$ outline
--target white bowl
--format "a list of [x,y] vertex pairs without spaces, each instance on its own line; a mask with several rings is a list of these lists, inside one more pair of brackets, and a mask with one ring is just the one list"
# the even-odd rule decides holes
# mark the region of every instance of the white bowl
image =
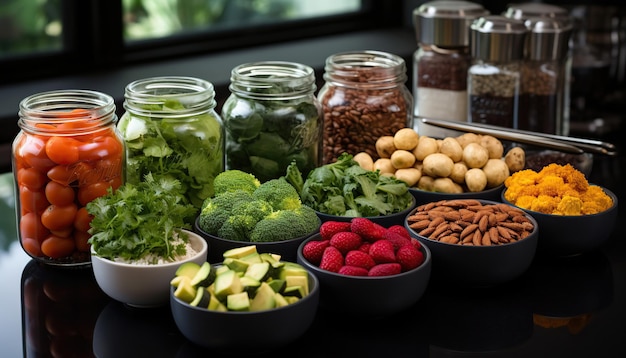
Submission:
[[92,267],[96,281],[104,293],[114,299],[130,306],[143,307],[152,307],[165,305],[169,303],[170,280],[175,276],[176,269],[183,263],[191,261],[200,264],[207,261],[208,244],[201,236],[191,231],[183,230],[188,234],[191,245],[198,254],[184,260],[161,264],[132,264],[113,261],[97,256],[92,249]]

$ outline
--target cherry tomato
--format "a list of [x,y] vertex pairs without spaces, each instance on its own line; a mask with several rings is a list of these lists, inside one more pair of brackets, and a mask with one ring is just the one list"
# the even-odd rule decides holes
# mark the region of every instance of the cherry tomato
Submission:
[[90,223],[92,221],[93,217],[87,210],[85,206],[79,208],[76,214],[75,220],[74,223],[74,228],[78,231],[86,232],[91,228]]
[[72,138],[59,136],[55,136],[48,139],[45,149],[47,155],[49,159],[58,164],[67,165],[78,161],[79,155],[78,147],[80,142]]
[[45,194],[47,199],[50,204],[61,206],[65,206],[73,203],[75,199],[75,193],[74,189],[68,186],[60,184],[54,181],[49,181],[45,188]]
[[69,227],[73,227],[73,225],[77,211],[77,207],[74,203],[66,206],[51,205],[47,207],[45,211],[41,215],[41,221],[44,226],[52,231],[63,230]]
[[40,242],[51,233],[42,223],[39,215],[33,212],[29,212],[21,216],[19,224],[20,230],[20,237],[24,239],[27,238],[34,239]]
[[122,169],[122,160],[121,155],[117,157],[111,157],[100,160],[95,163],[95,171],[100,174],[100,180],[104,181],[108,181],[112,179],[119,178],[121,177]]
[[56,165],[46,172],[49,179],[66,186],[70,186],[72,183],[78,179],[78,175],[73,167],[65,165]]
[[68,238],[72,237],[72,236],[74,232],[74,228],[72,227],[66,227],[66,228],[59,230],[50,230],[50,233],[53,235],[61,237]]
[[25,237],[21,239],[22,247],[27,253],[33,257],[38,257],[42,256],[41,246],[39,242],[35,239],[27,237]]
[[92,237],[89,233],[78,230],[74,232],[74,238],[76,246],[76,249],[81,252],[90,252],[91,244],[87,241]]
[[71,238],[64,238],[53,235],[51,235],[44,240],[41,245],[41,250],[44,255],[54,259],[57,259],[69,256],[74,252],[75,248],[75,241]]
[[47,137],[29,135],[26,136],[22,145],[18,146],[17,155],[23,158],[28,165],[40,171],[45,172],[54,166],[55,164],[47,155],[45,150]]
[[17,179],[18,185],[27,187],[32,190],[36,190],[40,189],[44,186],[47,181],[46,174],[34,168],[22,168],[17,171]]
[[24,186],[19,188],[20,194],[20,208],[22,213],[26,213],[30,212],[39,213],[46,209],[49,204],[46,198],[43,190],[38,190],[34,191]]
[[102,196],[106,195],[108,190],[112,186],[107,182],[99,182],[86,186],[81,186],[78,191],[78,197],[79,203],[83,206],[85,206],[94,199]]
[[92,142],[83,144],[78,147],[79,151],[79,159],[87,161],[96,161],[104,158],[119,157],[123,148],[121,142],[116,138],[112,136],[100,136],[95,138],[94,138]]

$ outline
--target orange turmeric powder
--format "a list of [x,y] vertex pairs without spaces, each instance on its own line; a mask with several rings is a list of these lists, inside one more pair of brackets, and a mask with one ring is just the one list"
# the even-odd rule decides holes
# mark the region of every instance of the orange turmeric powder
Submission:
[[561,215],[586,215],[599,213],[610,208],[613,204],[612,199],[598,186],[589,184],[584,174],[569,164],[563,165],[553,163],[546,166],[539,172],[529,169],[522,170],[514,173],[506,179],[504,183],[506,187],[504,198],[515,205],[525,209],[548,214]]

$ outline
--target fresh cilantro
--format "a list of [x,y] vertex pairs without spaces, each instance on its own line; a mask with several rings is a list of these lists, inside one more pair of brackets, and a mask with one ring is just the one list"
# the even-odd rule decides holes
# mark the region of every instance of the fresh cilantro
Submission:
[[180,229],[190,229],[189,223],[195,215],[197,209],[192,205],[187,203],[184,197],[180,181],[174,179],[161,177],[157,178],[148,173],[143,181],[135,184],[126,183],[113,192],[110,188],[106,195],[97,198],[87,204],[87,210],[93,217],[90,231],[91,237],[89,241],[97,255],[109,259],[139,260],[149,255],[171,260],[176,256],[186,253],[185,243],[175,239],[181,234]]

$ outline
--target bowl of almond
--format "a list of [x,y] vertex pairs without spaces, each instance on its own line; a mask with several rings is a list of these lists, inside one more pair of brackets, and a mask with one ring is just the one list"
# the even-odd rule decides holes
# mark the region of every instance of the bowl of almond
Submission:
[[405,219],[405,227],[411,235],[431,250],[433,258],[433,267],[432,278],[434,283],[452,283],[465,286],[493,286],[514,280],[524,274],[533,261],[537,247],[539,228],[536,220],[522,210],[511,205],[494,201],[474,199],[452,199],[432,202],[417,206]]

